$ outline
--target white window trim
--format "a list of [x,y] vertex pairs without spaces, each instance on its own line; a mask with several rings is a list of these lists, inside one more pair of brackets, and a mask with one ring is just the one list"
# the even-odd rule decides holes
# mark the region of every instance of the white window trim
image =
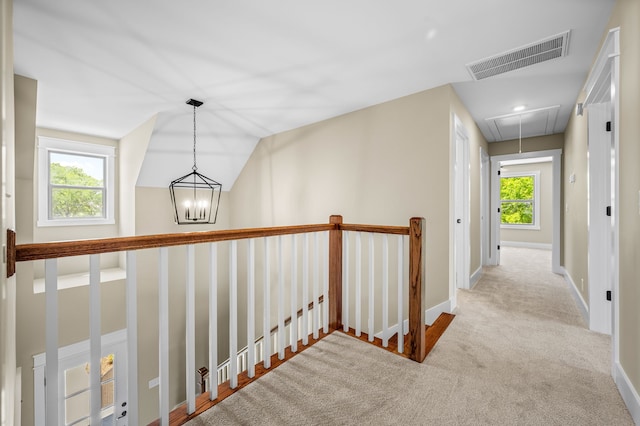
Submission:
[[[500,229],[529,230],[541,230],[540,221],[540,170],[534,171],[502,173],[501,174],[500,178],[519,177],[534,176],[534,196],[533,200],[534,208],[534,223],[530,225],[524,224],[501,224]],[[500,197],[499,201],[502,201]]]
[[[115,147],[103,145],[38,136],[38,217],[37,226],[41,227],[115,224]],[[105,169],[106,175],[105,184],[106,218],[61,219],[50,219],[48,215],[48,204],[49,165],[48,154],[49,150],[79,154],[100,156],[105,158]]]

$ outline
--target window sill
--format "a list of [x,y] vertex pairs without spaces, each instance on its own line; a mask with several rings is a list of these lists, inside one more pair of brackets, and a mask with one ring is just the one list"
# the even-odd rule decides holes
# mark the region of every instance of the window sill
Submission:
[[115,219],[85,219],[83,220],[38,220],[37,227],[54,227],[77,226],[105,225],[115,225]]
[[[89,273],[82,273],[63,275],[58,277],[58,290],[60,290],[90,285],[89,284]],[[100,275],[100,282],[103,283],[111,282],[121,280],[126,278],[126,270],[121,268],[110,268],[106,269],[102,269]],[[34,279],[33,288],[34,294],[43,293],[45,292],[45,282],[44,278]]]
[[539,225],[507,225],[501,224],[500,228],[502,229],[521,230],[535,230],[539,231],[541,229]]

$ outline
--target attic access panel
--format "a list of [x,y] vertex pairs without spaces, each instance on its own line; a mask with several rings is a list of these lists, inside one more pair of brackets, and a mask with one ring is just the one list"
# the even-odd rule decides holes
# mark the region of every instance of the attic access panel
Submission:
[[520,118],[522,118],[522,135],[526,130],[527,137],[531,137],[554,134],[560,105],[554,106],[500,116],[484,119],[493,137],[493,141],[501,141],[519,139],[520,135]]

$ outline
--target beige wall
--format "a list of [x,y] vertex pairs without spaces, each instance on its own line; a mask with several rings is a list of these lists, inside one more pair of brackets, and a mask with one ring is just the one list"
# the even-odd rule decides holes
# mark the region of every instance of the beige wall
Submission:
[[[17,217],[16,228],[18,243],[113,236],[117,234],[117,226],[41,228],[35,226],[37,213],[36,204],[36,134],[69,139],[81,139],[114,146],[115,141],[35,128],[37,81],[16,75],[15,81],[16,129],[16,163],[21,168],[16,174],[16,205]],[[17,332],[16,353],[18,366],[22,367],[22,388],[23,400],[21,413],[23,424],[33,424],[33,356],[45,350],[45,326],[44,293],[33,294],[33,278],[42,274],[43,261],[17,264]],[[61,313],[59,327],[60,332],[59,339],[60,347],[88,339],[89,333],[88,287],[82,287],[59,291],[59,308]],[[125,327],[124,318],[124,283],[120,280],[103,285],[102,312],[103,333],[111,332]],[[60,274],[88,270],[88,257],[69,258],[59,262]],[[107,256],[103,264],[110,266],[117,266],[117,256]]]
[[[531,152],[558,149],[562,149],[564,146],[564,134],[554,134],[552,135],[541,136],[522,139],[522,152]],[[519,140],[510,140],[508,141],[488,143],[489,156],[516,154],[519,152]]]
[[[426,218],[427,306],[433,306],[449,299],[449,271],[441,265],[449,265],[449,242],[450,163],[452,112],[458,113],[471,135],[472,174],[479,174],[479,145],[486,143],[451,87],[447,85],[262,139],[231,190],[231,226],[237,227],[271,226],[302,223],[326,223],[331,214],[341,214],[347,223],[367,223],[393,225],[407,225],[410,217],[421,216]],[[479,199],[472,199],[472,272],[479,265]]]
[[552,162],[540,163],[504,166],[501,169],[503,173],[515,173],[540,172],[539,186],[540,206],[540,216],[539,221],[540,229],[518,229],[502,228],[500,232],[501,240],[503,244],[508,244],[508,242],[515,242],[541,244],[546,244],[550,246],[552,242],[553,218],[552,210],[553,178]]
[[[620,27],[620,86],[617,91],[620,101],[619,134],[619,172],[620,176],[619,195],[619,227],[620,231],[619,252],[619,306],[620,364],[637,392],[640,388],[640,311],[640,287],[637,280],[640,275],[640,216],[638,212],[638,195],[640,188],[640,145],[637,138],[640,133],[640,84],[638,78],[640,74],[640,0],[617,0],[606,30]],[[568,209],[564,220],[565,252],[565,267],[580,288],[579,279],[587,276],[587,242],[588,232],[586,219],[587,199],[586,181],[587,159],[587,115],[580,117],[572,116],[566,132],[566,146],[564,164],[565,176],[576,173],[576,184],[568,184],[565,177],[565,205]],[[582,291],[583,297],[588,301],[588,285]],[[579,100],[585,97],[582,93]]]
[[[585,302],[589,303],[588,256],[588,208],[587,197],[588,185],[587,162],[587,114],[583,116],[572,116],[565,132],[565,149],[563,157],[563,163],[564,177],[563,182],[564,192],[563,203],[564,219],[563,223],[564,251],[564,261],[563,265],[580,292]],[[571,183],[569,177],[575,173],[575,182]]]
[[622,366],[635,388],[636,392],[640,391],[640,318],[640,286],[637,281],[640,276],[640,216],[638,212],[638,194],[640,190],[640,146],[637,139],[640,134],[640,83],[638,76],[640,76],[640,0],[618,0],[607,28],[620,27],[620,87],[618,91],[620,98],[619,138],[620,202],[619,215],[620,239],[619,249],[620,257],[620,285],[618,299],[620,303],[620,361]]

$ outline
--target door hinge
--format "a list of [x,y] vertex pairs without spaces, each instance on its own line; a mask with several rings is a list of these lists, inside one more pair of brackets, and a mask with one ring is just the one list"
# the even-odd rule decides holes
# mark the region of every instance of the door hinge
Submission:
[[501,175],[501,171],[499,169],[497,173],[499,177]]
[[499,209],[498,207],[497,212],[500,213],[501,211],[500,207]]
[[611,131],[611,121],[607,121],[606,124],[606,131],[609,132]]
[[611,301],[612,299],[612,293],[609,289],[607,292],[606,290],[606,299],[607,301]]
[[607,206],[606,209],[606,216],[610,216],[609,217],[611,216],[612,209],[611,211],[611,206]]
[[500,245],[498,245],[497,248],[497,250],[500,250]]

